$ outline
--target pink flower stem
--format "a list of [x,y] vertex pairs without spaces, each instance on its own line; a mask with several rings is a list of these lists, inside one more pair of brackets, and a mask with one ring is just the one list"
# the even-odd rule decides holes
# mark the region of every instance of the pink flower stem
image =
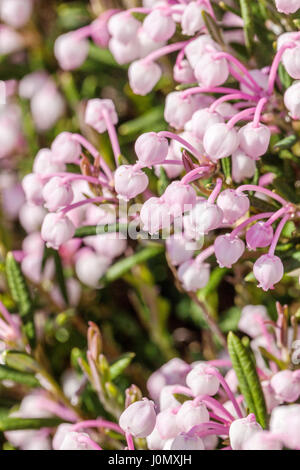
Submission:
[[177,67],[180,69],[182,68],[182,63],[185,53],[185,47],[183,47],[179,52],[176,58],[175,65]]
[[268,101],[268,99],[266,98],[261,98],[256,108],[255,115],[254,113],[253,126],[254,128],[258,128],[259,126],[260,121],[262,112],[264,107]]
[[207,423],[202,423],[191,428],[189,432],[190,435],[198,435],[198,433],[202,433],[208,431],[215,431],[215,434],[224,435],[222,434],[228,435],[229,431],[229,430],[228,426],[224,426],[217,423],[209,422]]
[[252,99],[251,95],[248,95],[244,93],[232,93],[234,94],[230,94],[223,96],[215,101],[210,107],[209,110],[210,112],[214,112],[220,104],[221,104],[228,101],[241,99],[246,100]]
[[234,421],[235,419],[227,409],[220,403],[215,399],[214,398],[207,395],[203,395],[205,396],[199,396],[199,399],[205,403],[207,407],[208,407],[214,411],[216,411],[227,417],[230,422]]
[[251,223],[257,220],[258,220],[270,217],[271,216],[275,213],[271,212],[267,212],[265,213],[257,214],[250,217],[246,220],[240,224],[231,232],[230,237],[232,239],[236,237],[241,231]]
[[173,390],[172,388],[172,393],[176,394],[180,394],[185,395],[190,397],[194,397],[194,395],[190,388],[184,386],[178,385],[179,386],[174,386]]
[[181,183],[185,185],[190,183],[196,179],[200,178],[204,174],[209,171],[210,171],[210,167],[206,166],[201,166],[203,167],[198,167],[194,169],[189,172],[181,179]]
[[99,418],[95,420],[88,420],[79,422],[72,426],[72,430],[74,431],[78,431],[81,429],[95,427],[100,428],[104,428],[109,429],[121,434],[124,434],[124,432],[120,427],[120,426],[115,423],[102,419]]
[[226,420],[226,419],[219,416],[213,412],[209,412],[210,418],[214,419],[215,420],[219,421],[224,424],[228,424],[228,420]]
[[60,213],[64,215],[68,212],[81,206],[87,204],[97,203],[106,202],[113,202],[117,203],[119,201],[115,198],[110,198],[102,197],[103,196],[99,197],[93,198],[83,200],[67,206],[60,211]]
[[204,157],[188,142],[176,134],[168,131],[162,131],[157,134],[157,135],[161,137],[164,137],[175,140],[182,144],[185,147],[195,156],[196,156],[199,161],[203,160]]
[[113,180],[113,176],[111,171],[110,169],[104,160],[96,149],[89,141],[79,134],[72,134],[72,139],[78,142],[79,143],[94,157],[95,161],[99,163],[109,181]]
[[89,25],[82,27],[76,30],[71,32],[71,33],[74,38],[74,39],[79,41],[86,38],[90,36],[93,30],[92,24],[89,24]]
[[254,191],[263,193],[277,201],[283,205],[289,204],[288,203],[288,202],[280,196],[270,190],[261,187],[256,185],[243,185],[239,187],[238,187],[236,191],[237,193],[238,194],[244,191]]
[[247,69],[240,61],[230,54],[225,52],[215,53],[214,58],[217,60],[223,58],[224,58],[235,65],[239,70],[244,73],[245,77],[247,77],[257,91],[260,92],[261,90],[258,84],[257,83],[248,71]]
[[252,83],[250,83],[244,79],[240,72],[236,71],[233,66],[229,66],[229,70],[231,75],[239,82],[243,84],[249,89],[255,93],[257,93],[257,90]]
[[214,204],[214,203],[220,192],[222,187],[223,182],[221,178],[217,178],[216,185],[214,189],[210,195],[208,199],[208,202],[212,204]]
[[77,180],[83,180],[93,184],[101,184],[101,185],[109,187],[109,184],[101,178],[98,178],[90,176],[79,174],[70,173],[64,172],[56,172],[58,173],[53,173],[42,175],[41,174],[42,181],[50,179],[54,177],[61,177],[63,178],[63,182],[66,183],[71,182]]
[[126,432],[126,435],[125,433],[128,449],[129,450],[135,450],[132,436],[130,433]]
[[81,443],[85,443],[89,445],[95,450],[103,450],[100,446],[89,437],[87,436],[81,435],[79,436],[78,437],[78,442]]
[[232,403],[236,411],[239,418],[243,417],[240,407],[234,395],[226,381],[222,375],[219,371],[213,368],[206,371],[208,372],[206,373],[216,376],[219,380],[223,388],[227,394],[229,399]]
[[203,251],[195,258],[195,262],[198,264],[202,264],[203,262],[204,261],[214,253],[214,245],[211,245]]
[[296,43],[292,42],[290,42],[283,45],[276,54],[272,64],[269,76],[268,87],[267,91],[269,95],[271,95],[274,89],[276,78],[278,68],[283,55],[286,50],[292,48],[296,47]]
[[265,224],[267,227],[271,225],[279,218],[285,214],[289,211],[289,208],[285,206],[286,207],[283,207],[274,213],[273,214],[268,220]]
[[254,113],[255,115],[256,107],[252,107],[242,111],[235,115],[228,121],[227,126],[230,130],[231,129],[240,121],[243,120],[247,120],[251,118]]
[[0,300],[0,312],[3,317],[6,321],[11,327],[17,336],[18,337],[20,337],[20,331],[18,327],[14,321],[11,314],[10,313],[2,302]]
[[78,416],[71,410],[66,408],[60,404],[53,401],[45,397],[41,397],[39,400],[39,407],[59,417],[65,421],[73,422],[77,422]]
[[232,367],[232,363],[231,360],[223,359],[215,359],[217,360],[212,360],[206,361],[207,364],[212,366],[215,367],[221,367],[219,368],[226,367]]
[[160,58],[161,57],[176,51],[180,50],[186,46],[191,40],[187,40],[189,41],[183,41],[168,45],[161,48],[149,54],[144,58],[140,61],[144,64],[148,64]]
[[119,157],[121,154],[121,152],[117,135],[115,128],[115,127],[112,122],[109,114],[106,109],[103,109],[102,113],[106,124],[110,140],[114,155],[116,166],[120,166],[118,161]]
[[182,99],[184,99],[191,95],[197,94],[200,93],[216,93],[225,94],[223,93],[229,94],[236,93],[238,89],[223,87],[192,87],[182,92],[181,95]]
[[276,247],[277,244],[284,226],[289,219],[290,217],[290,215],[285,215],[287,216],[284,216],[278,225],[273,238],[268,254],[272,256],[274,255]]

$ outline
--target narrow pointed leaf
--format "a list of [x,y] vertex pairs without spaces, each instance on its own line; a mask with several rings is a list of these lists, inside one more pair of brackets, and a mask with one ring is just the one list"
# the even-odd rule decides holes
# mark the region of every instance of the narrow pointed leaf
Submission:
[[38,380],[36,379],[35,375],[25,372],[23,372],[17,371],[13,369],[3,365],[0,365],[0,380],[10,380],[16,383],[22,384],[31,387],[38,387],[40,384]]
[[130,364],[135,356],[135,354],[133,353],[127,353],[123,355],[112,364],[110,366],[110,376],[111,380],[113,380],[117,377],[122,374],[122,373]]
[[58,426],[64,421],[59,418],[28,418],[6,417],[2,417],[0,420],[0,431],[18,430],[33,429],[49,428]]

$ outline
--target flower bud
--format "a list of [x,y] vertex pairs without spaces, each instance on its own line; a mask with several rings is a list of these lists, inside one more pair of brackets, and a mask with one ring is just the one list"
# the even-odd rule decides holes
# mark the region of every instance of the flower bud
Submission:
[[170,408],[175,409],[179,407],[181,405],[174,395],[176,390],[177,384],[173,385],[167,385],[162,387],[161,390],[159,397],[159,405],[160,411],[166,410],[166,409]]
[[157,429],[157,427],[155,427],[151,434],[146,437],[147,445],[149,450],[163,450],[163,449],[165,442],[161,437]]
[[291,86],[287,89],[284,95],[284,101],[285,105],[291,114],[292,118],[296,120],[300,119],[300,82],[296,82]]
[[229,70],[227,62],[225,58],[216,59],[212,53],[204,53],[198,60],[197,65],[194,72],[197,80],[200,86],[209,87],[216,87],[222,85],[227,79],[229,74]]
[[43,174],[43,175],[51,173],[62,172],[66,170],[65,164],[61,162],[53,162],[53,155],[50,149],[44,148],[39,150],[35,158],[33,165],[33,172],[37,174]]
[[170,439],[176,437],[176,436],[180,431],[178,427],[177,428],[176,417],[176,413],[175,409],[168,408],[162,411],[157,415],[156,424],[157,429],[162,439]]
[[221,123],[225,122],[221,115],[216,112],[211,112],[208,108],[204,108],[199,110],[194,113],[191,120],[192,130],[193,134],[195,134],[198,138],[202,140],[208,128],[215,124]]
[[246,178],[251,178],[254,176],[256,168],[256,164],[254,160],[249,157],[243,152],[239,149],[233,153],[231,158],[232,164],[232,179],[237,183],[242,182]]
[[111,259],[118,257],[123,254],[125,250],[127,245],[126,240],[122,238],[119,233],[107,233],[85,238],[85,244],[92,247],[99,254],[107,257]]
[[152,52],[153,52],[158,49],[163,47],[165,44],[165,42],[159,42],[153,41],[145,31],[144,31],[142,27],[138,32],[137,36],[139,47],[139,58],[143,58],[147,56]]
[[212,369],[212,367],[204,364],[198,364],[191,370],[187,376],[186,381],[187,386],[190,388],[195,396],[200,395],[207,395],[212,396],[216,395],[219,389],[220,383],[218,378],[214,375],[207,373],[207,369]]
[[24,203],[19,212],[19,217],[20,223],[27,233],[35,232],[35,231],[39,230],[46,214],[46,212],[44,208],[40,206],[36,206],[29,203]]
[[237,262],[243,254],[245,250],[245,245],[243,241],[237,237],[232,238],[229,234],[219,236],[215,239],[214,246],[216,258],[218,263],[220,267],[224,267],[231,268],[233,264]]
[[291,403],[297,401],[300,395],[300,378],[299,371],[293,372],[290,370],[282,370],[277,373],[272,377],[270,382],[273,389],[275,393],[276,398],[282,402],[286,402]]
[[110,121],[111,119],[112,124],[117,124],[118,119],[113,101],[109,99],[92,99],[88,101],[85,114],[85,122],[96,130],[100,133],[104,133],[107,129],[106,121],[103,116],[104,109],[109,115]]
[[265,291],[269,290],[274,288],[274,285],[282,279],[284,272],[283,264],[278,256],[266,254],[259,257],[255,263],[253,268],[253,272],[255,277],[259,282],[258,287],[260,287]]
[[81,282],[86,285],[93,288],[99,288],[100,284],[100,280],[104,275],[108,268],[111,263],[111,259],[106,256],[102,256],[95,253],[89,249],[81,249],[77,255],[75,266],[76,275]]
[[89,49],[89,44],[88,40],[84,39],[80,39],[80,40],[76,38],[76,33],[69,32],[58,37],[55,42],[54,47],[54,53],[57,60],[61,68],[68,71],[73,70],[81,66],[87,58]]
[[107,24],[109,33],[118,41],[126,45],[132,41],[136,37],[138,30],[141,26],[141,23],[136,19],[129,13],[125,12],[122,12],[112,15]]
[[276,7],[279,12],[287,14],[291,14],[295,13],[299,8],[300,10],[300,0],[275,0]]
[[282,61],[285,68],[287,72],[292,78],[296,79],[300,79],[300,64],[299,57],[300,45],[299,41],[295,41],[297,45],[296,47],[289,48],[285,50],[282,57]]
[[183,99],[181,92],[172,92],[167,95],[165,105],[164,116],[166,121],[173,127],[176,129],[183,129],[186,122],[190,120],[195,110],[196,103],[192,96],[189,96]]
[[180,83],[192,83],[196,81],[196,79],[192,68],[187,60],[182,60],[179,64],[175,64],[174,68],[173,69],[173,74],[174,80]]
[[43,269],[42,270],[43,256],[43,252],[36,250],[35,252],[31,252],[24,257],[21,263],[21,267],[22,271],[26,277],[36,284],[40,284],[44,280],[48,280],[52,278],[54,274],[55,270],[53,259],[48,259]]
[[176,266],[181,264],[191,259],[193,255],[194,251],[193,249],[189,248],[189,241],[183,237],[178,235],[172,235],[166,240],[166,244],[168,255],[172,264],[172,265]]
[[148,132],[140,135],[136,141],[135,146],[135,151],[140,162],[149,167],[163,162],[166,158],[168,153],[168,142],[166,138],[160,136],[154,132]]
[[51,147],[52,155],[53,162],[62,163],[76,163],[81,153],[81,146],[79,143],[72,139],[72,134],[68,132],[63,132],[57,136],[53,142]]
[[216,205],[205,200],[197,203],[185,220],[185,227],[188,231],[190,235],[197,239],[208,232],[217,228],[221,225],[223,218],[223,213],[221,209]]
[[143,230],[148,231],[151,235],[157,233],[161,229],[166,228],[170,228],[172,220],[172,218],[169,211],[169,207],[164,203],[162,199],[156,197],[152,197],[144,203],[140,213],[140,217],[142,224]]
[[0,55],[4,55],[11,54],[17,51],[18,51],[24,47],[24,41],[22,35],[20,34],[10,27],[3,24],[0,24]]
[[241,217],[245,215],[248,210],[249,210],[250,204],[248,197],[243,194],[237,194],[236,190],[229,189],[225,189],[227,190],[222,191],[218,197],[217,201],[217,205],[222,211],[224,215],[224,219],[223,222],[226,223],[233,224],[238,221]]
[[176,416],[176,422],[178,427],[181,431],[188,432],[195,426],[199,424],[209,422],[210,418],[206,405],[202,402],[196,403],[194,401],[188,400],[183,403],[178,412]]
[[71,430],[73,425],[72,424],[64,423],[63,423],[58,426],[54,436],[53,439],[52,444],[53,450],[59,450],[65,437]]
[[280,438],[267,431],[258,431],[251,436],[243,445],[243,450],[282,450],[283,445]]
[[48,81],[42,88],[35,93],[31,100],[30,106],[34,122],[36,126],[39,131],[45,131],[51,128],[63,114],[65,110],[65,102],[62,96],[58,91],[56,87],[52,82]]
[[193,68],[196,68],[198,62],[201,57],[206,51],[207,46],[214,49],[219,52],[220,46],[212,39],[210,35],[206,34],[203,34],[198,37],[189,43],[185,48],[185,54],[189,62]]
[[32,174],[28,174],[23,178],[22,182],[22,186],[25,193],[26,198],[29,203],[36,205],[42,205],[44,201],[42,194],[43,187],[43,183],[41,179],[38,174],[30,173]]
[[66,433],[64,438],[59,448],[59,450],[95,450],[86,440],[86,438],[89,438],[89,435],[86,433],[70,431]]
[[166,203],[169,208],[169,212],[175,217],[179,216],[183,213],[189,211],[193,208],[196,203],[196,199],[197,195],[193,187],[187,184],[183,184],[179,181],[174,181],[167,187],[162,197],[164,202]]
[[200,264],[193,260],[189,260],[182,264],[180,266],[178,270],[178,277],[183,285],[185,290],[189,292],[191,291],[195,291],[206,286],[209,280],[210,274],[210,269],[209,265],[205,263]]
[[261,124],[257,127],[253,127],[253,123],[248,123],[239,130],[240,147],[247,155],[255,160],[259,159],[260,156],[264,155],[267,151],[269,145],[271,133],[269,128],[266,126]]
[[154,429],[156,422],[156,415],[153,402],[143,397],[143,400],[137,401],[128,406],[125,410],[121,415],[119,421],[120,426],[124,431],[129,433],[135,437],[144,438],[150,435]]
[[132,39],[132,41],[127,44],[122,43],[113,37],[109,42],[109,49],[117,63],[120,65],[123,65],[131,62],[139,58],[140,58],[140,44],[137,38]]
[[192,36],[201,29],[204,25],[204,19],[202,14],[205,9],[197,2],[193,1],[185,6],[183,14],[181,20],[182,33],[186,35]]
[[275,434],[278,434],[287,448],[299,450],[300,448],[300,436],[299,432],[300,420],[300,404],[293,404],[295,405],[283,406],[278,406],[274,408],[271,415],[270,424],[270,431]]
[[269,319],[265,305],[246,305],[242,310],[240,319],[238,324],[238,328],[243,332],[253,338],[260,336],[262,333],[262,328],[261,324]]
[[48,213],[45,218],[42,225],[41,232],[42,237],[48,247],[53,247],[51,248],[57,249],[64,243],[72,238],[75,232],[75,228],[69,218],[61,213],[58,214],[54,213]]
[[119,197],[127,201],[135,197],[139,194],[145,191],[148,185],[148,177],[142,170],[138,169],[133,166],[129,165],[122,165],[117,168],[114,175],[114,179],[115,189]]
[[246,233],[246,238],[247,246],[249,250],[255,250],[258,248],[268,247],[271,243],[274,235],[273,229],[271,225],[267,226],[264,222],[257,222],[248,229]]
[[74,196],[73,193],[72,188],[70,183],[64,183],[62,178],[58,177],[53,177],[47,182],[42,191],[42,195],[45,201],[44,205],[50,212],[54,212],[63,207],[69,205],[72,201]]
[[153,40],[157,42],[162,41],[166,41],[171,38],[174,34],[176,29],[176,25],[171,15],[165,14],[163,10],[158,10],[153,10],[149,15],[147,15],[143,23],[143,29],[149,36]]
[[176,436],[171,445],[170,450],[174,451],[175,450],[205,450],[204,444],[201,438],[200,438],[196,436],[192,436],[186,433],[181,433],[177,436]]
[[32,12],[33,5],[32,0],[1,0],[0,16],[2,21],[7,24],[15,28],[20,28],[24,26],[29,20]]
[[238,419],[232,422],[229,431],[230,444],[233,450],[242,450],[244,445],[253,435],[262,430],[262,427],[257,423],[254,415],[250,414],[247,418]]
[[31,99],[36,92],[45,84],[48,79],[48,74],[44,71],[37,71],[26,75],[20,80],[19,85],[19,93],[20,97],[27,99]]
[[150,92],[154,87],[159,80],[161,76],[162,72],[160,66],[154,62],[148,63],[143,62],[142,60],[132,62],[130,66],[128,72],[129,82],[132,89],[135,94],[139,95],[144,96]]
[[227,125],[223,123],[219,123],[211,126],[206,130],[203,141],[204,149],[211,159],[215,161],[219,159],[227,157],[233,154],[237,150],[239,143],[239,138],[238,134],[234,128],[229,129]]

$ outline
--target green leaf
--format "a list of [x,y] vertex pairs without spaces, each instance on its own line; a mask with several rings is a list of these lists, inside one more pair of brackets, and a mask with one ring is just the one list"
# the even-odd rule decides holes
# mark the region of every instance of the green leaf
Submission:
[[257,374],[256,368],[250,352],[242,343],[241,340],[231,332],[228,335],[228,350],[232,361],[233,367],[236,373],[238,379],[240,390],[244,397],[250,412],[255,414],[257,420],[265,430],[267,423],[267,414],[265,401],[259,378]]
[[21,372],[33,373],[34,374],[40,371],[40,367],[38,363],[29,355],[23,352],[16,351],[12,350],[7,350],[1,355],[6,365],[11,368]]
[[281,62],[279,65],[278,72],[279,78],[285,90],[289,88],[292,85],[293,81],[293,80],[287,72],[285,68]]
[[69,304],[68,294],[65,279],[62,263],[60,256],[57,250],[53,250],[52,257],[53,255],[55,266],[55,276],[61,293],[63,298],[67,305]]
[[8,252],[6,259],[6,272],[8,284],[14,301],[15,301],[18,307],[20,315],[22,319],[22,326],[24,333],[28,340],[31,347],[35,347],[36,339],[33,312],[33,304],[29,290],[19,264],[15,259],[12,253]]
[[202,14],[205,24],[206,27],[212,39],[222,46],[224,46],[224,42],[221,29],[211,15],[205,11],[203,11]]
[[149,110],[149,111],[134,119],[121,124],[118,130],[121,136],[126,136],[136,134],[147,131],[152,128],[153,125],[163,120],[164,112],[164,107],[160,105],[153,108]]
[[221,159],[222,170],[224,174],[226,181],[227,184],[231,184],[232,180],[231,173],[231,161],[230,157],[226,157]]
[[106,225],[84,226],[77,229],[74,236],[75,237],[84,238],[82,237],[98,235],[106,233],[127,233],[127,226],[126,224],[122,224],[116,223],[117,224]]
[[164,251],[164,247],[161,245],[150,245],[133,255],[127,258],[121,260],[114,264],[107,270],[106,274],[102,280],[105,282],[112,282],[121,277],[132,268],[137,264],[142,263],[160,254]]
[[175,399],[181,403],[182,404],[186,401],[190,400],[191,398],[192,397],[183,394],[179,394],[175,393],[173,395]]
[[160,170],[160,175],[159,179],[157,183],[157,190],[160,197],[163,193],[164,193],[170,182],[166,172],[164,168],[161,165]]
[[280,195],[286,199],[290,202],[295,203],[299,202],[298,199],[299,199],[296,194],[295,188],[292,187],[286,180],[285,176],[278,176],[273,182],[274,187]]
[[245,43],[249,54],[251,54],[253,48],[254,28],[252,12],[251,7],[251,0],[240,0],[241,14],[242,18],[244,22],[244,29]]
[[110,366],[110,376],[111,380],[113,380],[117,377],[122,374],[122,373],[129,365],[132,361],[136,354],[132,353],[126,353],[123,355],[112,364]]
[[38,387],[40,384],[38,380],[36,379],[35,375],[25,372],[23,372],[17,371],[9,367],[2,365],[0,365],[0,380],[10,380],[17,383],[26,385],[30,387]]
[[2,417],[0,420],[0,431],[20,430],[29,429],[36,429],[56,427],[64,421],[59,418],[28,418],[6,417]]
[[276,143],[273,148],[282,150],[283,149],[288,149],[292,147],[297,141],[298,139],[296,135],[291,135],[289,136],[288,136]]

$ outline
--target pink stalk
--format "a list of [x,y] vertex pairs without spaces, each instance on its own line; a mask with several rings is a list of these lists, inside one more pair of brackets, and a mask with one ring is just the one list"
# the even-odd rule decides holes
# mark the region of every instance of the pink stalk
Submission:
[[161,137],[164,137],[178,141],[180,143],[190,151],[191,153],[197,157],[199,161],[203,160],[204,157],[188,142],[187,141],[176,134],[168,131],[162,131],[157,134],[157,135]]
[[228,420],[226,420],[226,419],[219,416],[213,412],[211,412],[213,411],[209,412],[210,419],[211,418],[215,420],[219,421],[224,424],[228,424]]
[[260,120],[262,112],[264,107],[268,101],[268,99],[266,98],[261,98],[259,102],[256,108],[256,109],[253,121],[253,127],[255,128],[259,127]]
[[185,41],[179,42],[165,46],[149,54],[145,58],[141,59],[141,63],[148,64],[160,58],[161,57],[176,51],[180,50],[186,46],[191,40],[187,40],[189,41]]
[[247,191],[254,191],[263,193],[284,205],[288,204],[288,202],[280,196],[270,190],[261,187],[256,185],[243,185],[239,187],[238,187],[236,191],[238,195],[240,192]]
[[94,158],[97,163],[98,161],[100,166],[101,166],[109,181],[114,179],[111,171],[107,164],[106,163],[97,150],[89,141],[79,134],[74,133],[76,134],[72,134],[72,139],[76,141],[82,145]]
[[86,204],[93,203],[110,202],[117,202],[119,201],[115,198],[111,198],[101,197],[103,196],[99,197],[93,198],[83,200],[73,204],[71,204],[67,206],[60,211],[60,213],[64,215],[68,212],[76,208]]
[[198,167],[194,169],[189,172],[181,179],[181,183],[184,184],[188,184],[195,180],[199,178],[208,171],[210,170],[210,167],[206,166],[201,166],[203,167]]
[[230,422],[234,421],[235,419],[227,409],[220,403],[215,399],[214,398],[207,395],[196,397],[200,399],[199,400],[204,402],[206,405],[208,407],[214,411],[221,413],[228,418]]
[[18,327],[14,321],[11,314],[10,313],[0,299],[0,312],[3,317],[6,321],[11,327],[15,333],[18,338],[20,335],[20,331]]
[[207,423],[202,423],[191,428],[189,432],[190,435],[198,435],[198,433],[200,433],[208,431],[215,431],[216,434],[223,435],[223,434],[228,435],[229,431],[229,430],[228,426],[224,426],[217,423],[209,422]]
[[75,424],[72,428],[73,431],[78,431],[81,429],[95,427],[100,428],[104,428],[112,430],[121,434],[124,434],[124,432],[120,427],[120,426],[115,423],[105,420],[101,418],[97,418],[99,419],[93,420],[82,421]]
[[118,166],[118,159],[121,154],[121,152],[117,135],[115,128],[115,127],[112,122],[109,114],[106,109],[103,109],[103,112],[102,112],[106,125],[114,155],[116,166]]
[[230,65],[229,68],[230,73],[238,82],[242,83],[248,88],[255,93],[257,93],[257,91],[253,84],[248,82],[239,72],[235,70],[233,66]]
[[251,97],[251,95],[247,95],[246,93],[238,92],[240,93],[236,93],[230,94],[223,96],[215,101],[210,107],[209,110],[210,112],[214,112],[220,104],[221,104],[228,101],[241,99],[245,100],[250,100],[254,97]]
[[185,54],[185,48],[183,47],[179,52],[176,58],[175,64],[180,70],[182,67],[182,65],[181,64]]
[[275,212],[265,224],[265,226],[269,226],[271,225],[279,218],[283,215],[287,213],[289,209],[286,207],[284,207]]
[[253,114],[255,113],[256,109],[256,107],[252,107],[242,111],[235,115],[228,121],[227,126],[230,129],[232,129],[238,122],[242,120],[246,120],[250,119]]
[[218,93],[222,94],[227,93],[227,94],[236,93],[238,89],[233,88],[223,87],[193,87],[186,90],[181,93],[182,99],[184,99],[191,95],[197,94],[200,93]]
[[41,176],[42,180],[47,180],[52,178],[53,177],[60,177],[64,178],[65,183],[77,180],[84,180],[90,183],[95,184],[100,184],[104,186],[109,186],[108,183],[99,177],[99,178],[94,177],[80,174],[76,174],[64,172],[56,172],[58,173],[53,173],[42,175]]
[[276,246],[278,242],[282,231],[284,227],[284,226],[289,219],[290,217],[290,215],[285,215],[278,225],[273,238],[271,245],[269,249],[269,255],[273,256],[275,252]]
[[212,204],[214,203],[220,192],[222,187],[223,182],[221,178],[217,178],[216,185],[214,189],[210,195],[208,199],[208,202]]
[[65,421],[75,422],[78,420],[78,416],[71,410],[45,397],[41,397],[39,401],[39,404],[41,408],[61,418]]
[[213,369],[206,370],[206,373],[216,376],[219,380],[221,384],[228,396],[228,397],[231,401],[236,411],[239,418],[242,418],[243,416],[239,406],[234,395],[226,381],[220,372],[215,369],[211,368]]
[[192,391],[187,387],[179,385],[175,386],[174,385],[173,392],[175,394],[182,394],[190,397],[194,397],[194,395]]
[[125,433],[128,449],[129,450],[135,450],[132,436],[130,433],[126,432],[126,435]]
[[87,436],[79,436],[78,441],[89,445],[94,448],[92,449],[99,450],[103,450],[100,446],[89,437]]
[[240,61],[230,54],[225,52],[215,53],[214,57],[216,60],[219,59],[224,58],[231,62],[239,69],[240,69],[253,85],[258,92],[262,91],[261,90],[259,86],[243,64]]
[[258,220],[270,217],[271,216],[275,213],[271,212],[267,212],[265,213],[257,214],[250,217],[246,220],[240,224],[231,232],[230,237],[232,239],[238,235],[241,231],[251,223],[257,220]]
[[203,263],[207,258],[213,254],[214,254],[214,245],[211,245],[203,251],[195,258],[195,262],[199,264]]
[[74,39],[79,41],[86,38],[90,36],[93,30],[93,28],[91,24],[86,26],[85,26],[78,29],[72,32]]
[[282,57],[284,53],[287,49],[293,48],[297,46],[297,44],[293,42],[290,42],[283,45],[276,54],[272,64],[269,76],[268,87],[267,91],[269,95],[271,95],[274,89],[276,78],[277,71]]
[[219,368],[226,367],[232,367],[232,363],[231,360],[223,359],[218,359],[214,360],[206,361],[206,363],[214,367],[221,367]]
[[[263,337],[266,339],[267,347],[267,349],[272,355],[273,351],[273,339],[267,328],[265,323],[259,315],[254,315],[254,320],[260,325],[262,332]],[[272,372],[276,373],[278,370],[276,363],[272,361],[270,361],[271,368]]]

